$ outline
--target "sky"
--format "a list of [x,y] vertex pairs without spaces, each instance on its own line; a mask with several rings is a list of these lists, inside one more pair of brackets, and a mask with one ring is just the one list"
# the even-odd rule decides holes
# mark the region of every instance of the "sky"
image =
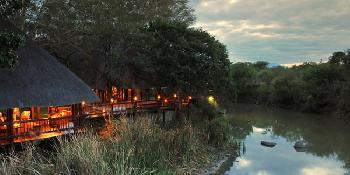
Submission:
[[190,0],[190,4],[195,11],[197,20],[193,27],[199,27],[209,32],[226,45],[232,62],[242,62],[249,61],[254,62],[260,60],[278,64],[288,64],[301,63],[307,61],[311,61],[320,62],[320,60],[327,61],[329,56],[336,51],[343,51],[350,48],[350,0]]

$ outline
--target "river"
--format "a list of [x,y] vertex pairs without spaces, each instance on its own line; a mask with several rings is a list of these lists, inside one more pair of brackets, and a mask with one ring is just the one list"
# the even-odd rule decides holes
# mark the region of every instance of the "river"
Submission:
[[[284,110],[248,105],[238,105],[233,107],[232,111],[229,115],[232,120],[234,128],[234,138],[238,140],[241,144],[239,153],[241,155],[227,167],[222,173],[229,175],[336,175],[349,174],[350,166],[350,124],[340,120],[336,120],[328,116],[305,114]],[[296,150],[293,146],[295,142],[301,140],[305,140],[313,146],[305,150]],[[274,148],[262,146],[260,141],[268,141],[278,143]]]

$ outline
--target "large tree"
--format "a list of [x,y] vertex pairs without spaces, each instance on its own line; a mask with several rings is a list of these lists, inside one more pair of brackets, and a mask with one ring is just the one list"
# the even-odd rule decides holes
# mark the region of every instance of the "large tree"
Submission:
[[[167,86],[167,87],[187,93],[208,94],[209,89],[218,92],[222,92],[228,81],[228,71],[229,65],[228,54],[225,46],[208,33],[200,29],[192,28],[183,23],[179,22],[159,20],[155,20],[142,29],[137,35],[135,42],[131,43],[128,48],[128,55],[124,58],[125,62],[116,62],[116,67],[121,67],[114,70],[126,69],[124,64],[129,60],[133,60],[132,66],[125,66],[133,69],[130,71],[124,71],[115,73],[117,79],[124,76],[125,72],[133,72],[133,78],[138,82],[146,81],[148,86],[159,87]],[[123,80],[118,81],[123,82]]]
[[[145,25],[150,21],[156,18],[160,18],[175,21],[180,21],[184,23],[189,24],[194,21],[193,10],[189,8],[187,0],[107,0],[44,0],[39,3],[34,0],[27,8],[26,18],[27,18],[26,28],[32,37],[74,71],[83,78],[97,73],[102,75],[107,82],[112,83],[111,73],[115,68],[111,66],[113,61],[117,58],[125,56],[129,45],[134,41],[132,40],[136,30]],[[87,70],[84,72],[80,71],[83,69]],[[81,75],[90,72],[88,75]]]
[[16,65],[18,61],[18,58],[15,52],[23,41],[23,37],[20,33],[20,32],[16,30],[9,20],[11,18],[21,9],[22,5],[22,1],[20,0],[0,0],[0,68],[8,67],[12,67]]
[[159,85],[165,85],[191,93],[201,93],[206,94],[208,91],[213,90],[218,93],[218,92],[223,91],[223,87],[226,87],[229,67],[228,53],[225,46],[208,33],[200,29],[190,28],[187,25],[176,22],[156,21],[152,23],[144,29],[153,37],[150,48],[149,57],[155,68]]

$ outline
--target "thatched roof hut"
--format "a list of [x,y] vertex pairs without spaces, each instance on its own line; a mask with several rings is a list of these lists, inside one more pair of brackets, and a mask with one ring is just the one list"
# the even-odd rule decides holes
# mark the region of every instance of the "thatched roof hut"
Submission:
[[4,68],[0,69],[0,109],[19,107],[44,106],[60,106],[64,105],[77,104],[83,101],[90,102],[96,102],[100,100],[98,98],[93,92],[89,86],[87,85],[67,68],[59,62],[52,56],[49,53],[32,42],[26,42],[25,46],[19,49],[17,53],[19,57],[19,65],[13,68]]

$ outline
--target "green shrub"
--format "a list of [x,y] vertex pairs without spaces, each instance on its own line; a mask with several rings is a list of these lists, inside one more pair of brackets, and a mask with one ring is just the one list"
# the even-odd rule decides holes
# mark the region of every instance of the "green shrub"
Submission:
[[214,145],[223,147],[227,146],[232,143],[231,142],[232,131],[232,127],[230,123],[229,118],[224,115],[214,118],[212,121],[211,120],[208,126],[208,130],[209,140],[208,138],[209,143]]

